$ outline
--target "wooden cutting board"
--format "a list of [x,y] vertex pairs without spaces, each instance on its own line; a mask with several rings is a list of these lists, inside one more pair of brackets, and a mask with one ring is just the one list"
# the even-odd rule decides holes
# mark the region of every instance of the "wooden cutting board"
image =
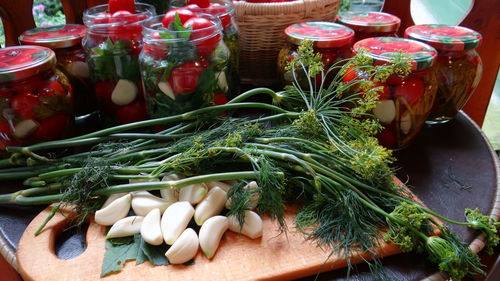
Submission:
[[[290,280],[340,268],[347,266],[345,258],[337,256],[333,256],[327,259],[330,250],[318,248],[313,242],[304,240],[304,235],[295,231],[293,227],[293,213],[287,213],[286,220],[289,230],[286,235],[279,235],[276,224],[267,217],[263,217],[264,227],[263,237],[253,240],[241,235],[227,231],[213,259],[209,260],[199,251],[195,259],[195,264],[188,266],[179,265],[153,266],[147,262],[136,266],[135,261],[127,262],[122,271],[102,278],[103,281],[170,280],[279,280]],[[34,233],[50,212],[50,206],[33,219],[22,236],[17,249],[17,259],[21,276],[26,280],[48,281],[59,280],[81,281],[100,280],[101,267],[105,249],[105,228],[91,221],[86,236],[87,249],[79,256],[68,260],[59,259],[55,253],[55,239],[67,226],[67,214],[57,213],[39,236],[35,237]],[[383,257],[400,253],[399,248],[393,244],[381,242],[377,256]],[[351,263],[357,263],[362,262],[363,258],[369,258],[368,254],[361,254],[351,257]]]

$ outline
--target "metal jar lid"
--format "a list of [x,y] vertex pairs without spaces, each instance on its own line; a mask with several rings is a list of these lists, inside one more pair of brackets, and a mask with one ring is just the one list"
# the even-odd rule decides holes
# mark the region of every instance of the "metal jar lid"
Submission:
[[399,28],[401,21],[398,17],[387,13],[379,12],[353,11],[347,11],[339,14],[337,18],[338,22],[351,28],[356,32],[396,32]]
[[387,63],[398,54],[403,53],[408,54],[411,60],[412,70],[421,70],[426,69],[432,66],[437,55],[437,51],[432,47],[424,43],[414,40],[392,37],[374,37],[361,40],[354,44],[353,48],[355,52],[359,52],[361,48],[367,50],[367,55],[375,60],[376,63]]
[[19,36],[19,40],[21,44],[26,45],[37,45],[55,49],[58,48],[65,48],[80,45],[83,37],[85,36],[87,29],[84,25],[72,24],[68,24],[64,25],[61,25],[49,27],[44,27],[31,29],[24,32]]
[[291,43],[298,45],[305,40],[311,40],[316,48],[333,48],[345,46],[352,43],[354,36],[354,31],[346,26],[330,22],[318,21],[314,21],[310,22],[305,22],[293,24],[289,26],[285,29],[285,33]]
[[56,66],[56,60],[55,53],[49,48],[38,46],[14,46],[0,49],[0,83],[16,81],[29,77],[48,70]]
[[439,24],[426,24],[424,25],[416,25],[409,27],[405,30],[405,37],[425,42],[430,45],[439,50],[460,51],[472,49],[476,48],[482,40],[481,34],[471,29],[459,26],[454,26]]

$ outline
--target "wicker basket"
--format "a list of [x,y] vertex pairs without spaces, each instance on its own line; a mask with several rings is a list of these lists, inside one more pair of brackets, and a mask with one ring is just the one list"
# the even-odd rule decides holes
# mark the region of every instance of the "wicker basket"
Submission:
[[235,18],[239,26],[240,32],[240,74],[243,83],[255,85],[265,85],[267,86],[275,84],[277,80],[277,69],[276,64],[278,52],[285,44],[285,38],[284,29],[291,24],[306,21],[322,20],[333,21],[337,13],[341,0],[297,0],[292,2],[272,3],[250,3],[243,1],[237,1],[233,2],[235,9]]

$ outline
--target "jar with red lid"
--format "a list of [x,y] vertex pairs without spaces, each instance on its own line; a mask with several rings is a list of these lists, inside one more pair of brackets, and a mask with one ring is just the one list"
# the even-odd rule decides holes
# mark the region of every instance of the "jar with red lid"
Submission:
[[435,102],[428,120],[427,124],[436,124],[448,122],[463,108],[480,82],[483,68],[481,58],[475,49],[480,43],[482,39],[481,35],[473,30],[464,27],[433,24],[428,24],[424,25],[417,25],[407,28],[405,32],[405,37],[421,41],[433,46],[438,51],[438,55],[435,66],[438,80],[438,88]]
[[338,23],[345,25],[354,30],[355,34],[354,42],[364,39],[374,37],[396,37],[401,21],[398,17],[384,12],[362,11],[347,11],[339,14],[336,19]]
[[145,22],[144,27],[144,47],[140,57],[141,74],[144,85],[148,112],[152,118],[164,117],[181,113],[210,105],[227,103],[227,95],[230,90],[230,86],[227,81],[227,74],[230,54],[222,39],[222,28],[219,19],[209,14],[194,13],[194,16],[184,22],[186,27],[167,24],[163,24],[164,16],[155,17]]
[[86,33],[87,29],[84,25],[71,24],[36,28],[23,32],[19,37],[20,43],[24,45],[36,45],[51,48],[56,54],[58,68],[69,78],[72,86],[75,102],[75,113],[78,118],[83,118],[96,112],[96,105],[95,96],[90,85],[89,71],[84,52],[81,44],[82,40]]
[[196,13],[206,13],[218,17],[221,22],[223,30],[222,29],[224,43],[230,51],[230,60],[227,66],[228,68],[226,72],[230,89],[229,96],[233,97],[239,94],[239,87],[240,83],[239,78],[239,32],[238,27],[234,18],[234,8],[231,0],[216,0],[194,1],[198,4],[192,4],[186,5],[191,1],[181,0],[174,0],[170,3],[172,8],[184,8]]
[[86,54],[91,79],[103,119],[104,126],[110,126],[144,120],[148,118],[140,79],[139,56],[143,46],[142,23],[147,19],[155,15],[154,7],[150,5],[137,3],[135,7],[135,12],[125,11],[118,11],[111,14],[107,5],[100,5],[90,8],[84,12],[83,19],[88,31],[82,43]]
[[14,46],[0,49],[0,150],[5,150],[6,146],[24,145],[66,137],[70,135],[73,122],[73,104],[72,89],[68,79],[62,72],[56,69],[56,57],[53,51],[47,48],[39,46]]
[[374,65],[381,65],[389,63],[394,56],[403,52],[407,54],[411,63],[411,73],[403,78],[396,75],[390,76],[386,82],[375,84],[383,89],[379,95],[379,101],[373,112],[385,129],[378,135],[380,143],[389,148],[397,149],[405,147],[418,133],[423,126],[431,110],[437,89],[437,82],[435,72],[432,66],[437,56],[437,51],[429,45],[418,41],[393,37],[376,37],[362,40],[354,44],[354,52],[358,53],[362,49],[366,50],[366,55],[373,59]]
[[287,27],[284,31],[287,38],[288,44],[280,50],[278,57],[278,70],[283,84],[290,84],[293,80],[293,72],[285,70],[287,65],[293,58],[298,56],[298,47],[305,39],[313,42],[314,53],[320,53],[324,65],[324,69],[327,70],[336,63],[351,56],[351,49],[355,31],[345,26],[331,22],[317,21],[293,24]]

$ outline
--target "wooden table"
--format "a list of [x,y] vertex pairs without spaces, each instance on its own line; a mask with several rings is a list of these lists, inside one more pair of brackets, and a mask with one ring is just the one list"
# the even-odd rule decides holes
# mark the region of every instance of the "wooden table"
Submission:
[[[431,208],[452,219],[463,220],[463,209],[479,207],[480,211],[488,214],[492,213],[498,219],[500,209],[497,191],[500,185],[499,181],[500,176],[498,159],[482,132],[464,113],[460,113],[457,119],[443,125],[425,128],[413,143],[406,149],[395,153],[401,168],[397,173],[401,180],[414,187],[413,191]],[[22,233],[33,217],[45,207],[0,206],[0,238],[4,243],[3,254],[9,262],[15,266],[15,249]],[[436,267],[425,260],[425,256],[413,254],[402,254],[383,259],[383,263],[390,277],[396,280],[419,280],[436,272]],[[69,258],[77,256],[84,249],[83,234],[72,232],[60,237],[56,246],[58,255],[62,258]],[[473,241],[478,234],[463,227],[449,226],[468,242]],[[318,280],[343,280],[346,275],[345,269],[319,275]],[[359,265],[354,274],[360,280],[372,280],[367,266]],[[1,188],[1,193],[14,191],[19,185],[5,184]],[[480,240],[476,240],[473,247],[477,250],[481,247]],[[312,276],[301,280],[314,280],[317,276]]]

